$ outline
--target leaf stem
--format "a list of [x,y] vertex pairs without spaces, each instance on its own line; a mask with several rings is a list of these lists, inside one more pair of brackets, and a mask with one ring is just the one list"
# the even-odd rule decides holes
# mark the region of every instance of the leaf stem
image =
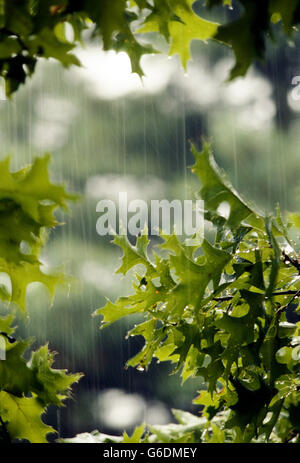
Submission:
[[[272,296],[277,296],[292,295],[294,296],[292,300],[298,296],[299,294],[300,296],[300,291],[298,290],[288,290],[286,291],[279,291],[272,293]],[[212,299],[215,301],[222,302],[232,300],[234,296],[224,296],[222,297],[216,297]]]

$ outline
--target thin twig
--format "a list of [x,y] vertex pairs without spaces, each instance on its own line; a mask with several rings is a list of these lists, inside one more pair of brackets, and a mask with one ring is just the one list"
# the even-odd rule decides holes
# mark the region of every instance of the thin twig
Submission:
[[286,305],[279,308],[276,313],[278,314],[286,310],[291,303],[292,303],[294,299],[300,295],[300,290],[296,291],[296,292],[291,299]]
[[[292,295],[294,296],[290,302],[289,303],[293,301],[299,294],[300,296],[300,291],[298,290],[289,290],[285,291],[279,291],[272,293],[272,296],[277,296]],[[232,300],[234,296],[225,296],[223,297],[216,297],[212,299],[215,301],[222,302]]]
[[292,257],[286,254],[285,251],[282,251],[282,255],[284,259],[284,263],[286,264],[290,264],[296,268],[298,272],[299,276],[300,274],[300,261],[299,263],[298,259]]

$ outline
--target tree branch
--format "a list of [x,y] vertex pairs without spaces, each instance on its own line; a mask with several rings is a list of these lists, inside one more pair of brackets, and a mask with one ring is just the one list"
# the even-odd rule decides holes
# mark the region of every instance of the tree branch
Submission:
[[300,274],[300,262],[295,258],[291,257],[284,252],[286,251],[282,251],[282,255],[284,259],[284,263],[286,264],[290,264],[291,265],[297,269],[299,276]]
[[[276,296],[293,295],[294,297],[292,299],[289,303],[294,299],[300,295],[300,291],[298,290],[288,290],[286,291],[279,291],[272,293],[272,296]],[[232,300],[234,296],[225,296],[223,297],[217,297],[213,298],[214,301],[223,302]]]

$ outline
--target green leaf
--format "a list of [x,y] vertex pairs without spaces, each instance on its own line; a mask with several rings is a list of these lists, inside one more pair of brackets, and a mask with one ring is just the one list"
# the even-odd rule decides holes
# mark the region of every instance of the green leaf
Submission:
[[200,40],[205,42],[209,39],[213,38],[217,30],[218,24],[201,18],[193,11],[192,6],[195,0],[176,0],[172,6],[170,1],[163,0],[155,3],[153,11],[146,20],[144,25],[138,31],[138,33],[159,32],[163,34],[170,42],[170,47],[169,54],[172,55],[178,54],[185,69],[187,68],[187,64],[191,57],[190,51],[190,47],[192,40]]
[[7,58],[14,54],[18,54],[21,50],[21,46],[16,37],[7,37],[1,42],[0,43],[0,59]]
[[24,352],[28,349],[32,342],[32,340],[25,341],[20,341],[6,346],[6,360],[0,362],[0,389],[15,395],[21,397],[23,393],[27,394],[31,391],[31,387],[33,379],[32,373],[28,367],[27,367],[25,359],[23,357]]
[[31,388],[38,396],[39,400],[43,402],[45,405],[52,404],[59,406],[63,406],[63,401],[70,395],[71,385],[79,381],[83,374],[67,374],[66,370],[55,369],[51,368],[54,361],[54,355],[48,350],[48,346],[46,345],[40,348],[36,351],[32,352],[31,358],[28,363],[28,367],[31,371],[34,378],[34,383]]
[[2,419],[6,424],[7,429],[10,435],[11,439],[25,439],[33,443],[47,443],[46,436],[50,433],[56,432],[49,426],[45,425],[41,419],[41,416],[44,412],[44,406],[34,397],[30,398],[24,397],[17,397],[4,391],[0,391],[0,415]]
[[283,375],[278,378],[275,383],[275,386],[278,391],[277,395],[272,399],[271,406],[279,400],[288,398],[291,394],[296,393],[298,393],[300,385],[300,379],[298,375],[292,375],[286,374],[288,375]]
[[213,156],[211,145],[204,141],[203,151],[200,154],[192,143],[191,149],[195,159],[195,164],[191,167],[192,172],[198,176],[202,183],[202,187],[199,193],[204,202],[206,209],[218,215],[218,208],[222,202],[226,202],[230,207],[230,211],[229,216],[226,222],[229,228],[233,228],[238,227],[245,219],[251,225],[260,229],[263,229],[263,221],[259,214],[251,208],[251,207],[235,190],[226,176],[217,165]]
[[248,70],[253,61],[257,59],[263,59],[265,50],[265,35],[269,32],[270,26],[269,1],[265,0],[258,2],[254,2],[250,0],[242,0],[243,11],[240,17],[232,22],[220,26],[215,37],[218,40],[231,46],[235,54],[236,63],[231,72],[230,79],[240,76],[244,76]]
[[199,395],[193,400],[193,403],[199,405],[203,405],[204,407],[201,414],[209,420],[214,417],[222,405],[224,399],[225,389],[222,389],[220,392],[210,393],[204,390],[203,391],[199,391]]
[[116,235],[113,241],[113,243],[119,246],[123,249],[124,254],[122,258],[122,264],[115,273],[121,273],[125,275],[131,268],[138,264],[143,264],[151,274],[155,275],[155,269],[152,264],[149,260],[147,256],[147,248],[149,241],[145,235],[138,237],[137,240],[136,246],[132,246],[125,235]]
[[44,28],[44,29],[40,31],[38,36],[35,36],[29,40],[29,49],[31,54],[37,54],[38,50],[41,49],[42,56],[46,58],[53,58],[59,60],[63,66],[68,67],[71,65],[75,65],[79,66],[80,62],[76,56],[69,52],[74,48],[74,45],[62,42],[56,36],[52,30],[48,28]]
[[138,428],[137,426],[130,437],[129,437],[127,433],[125,431],[123,434],[123,443],[138,443],[140,442],[145,430],[145,424],[141,424]]

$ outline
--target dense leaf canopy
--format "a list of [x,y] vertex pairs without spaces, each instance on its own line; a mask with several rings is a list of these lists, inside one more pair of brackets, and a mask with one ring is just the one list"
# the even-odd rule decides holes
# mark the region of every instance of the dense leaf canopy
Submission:
[[[299,265],[297,258],[298,245],[292,242],[290,232],[295,229],[292,222],[285,226],[278,209],[275,217],[264,217],[238,195],[224,174],[215,163],[210,145],[206,143],[201,154],[192,146],[195,162],[192,170],[201,180],[202,187],[198,194],[205,200],[205,218],[215,230],[214,240],[204,240],[201,246],[187,246],[174,235],[161,237],[165,240],[150,257],[148,237],[143,233],[133,247],[125,237],[116,236],[114,242],[123,249],[122,263],[118,271],[125,274],[132,268],[138,269],[132,295],[120,298],[114,303],[109,300],[95,315],[102,315],[104,327],[131,313],[142,314],[145,319],[129,332],[129,336],[144,336],[144,347],[126,363],[141,370],[147,369],[154,357],[159,361],[171,361],[175,366],[174,372],[181,371],[183,382],[194,375],[204,378],[208,389],[201,392],[195,403],[203,405],[203,421],[192,431],[192,420],[185,431],[179,426],[177,434],[172,427],[166,428],[159,438],[166,442],[179,442],[183,439],[188,442],[210,441],[259,442],[270,439],[275,442],[282,442],[299,435],[300,427],[298,408],[300,399],[299,358],[300,325],[292,312],[298,310],[300,290]],[[157,431],[151,431],[146,438],[151,440]],[[230,214],[221,211],[226,202]],[[290,216],[298,225],[298,216]]]
[[[41,58],[54,58],[66,67],[81,64],[74,53],[75,46],[84,43],[87,29],[91,31],[93,36],[100,36],[104,50],[126,51],[130,58],[133,72],[144,75],[139,61],[144,54],[156,52],[151,38],[144,39],[144,33],[160,33],[170,45],[169,54],[178,54],[185,68],[190,57],[190,45],[192,40],[200,40],[204,42],[211,38],[233,48],[236,62],[231,72],[231,78],[245,74],[253,61],[264,57],[265,41],[268,36],[272,37],[275,23],[281,23],[287,38],[291,40],[293,31],[300,20],[300,0],[285,2],[277,0],[263,0],[256,2],[249,0],[239,0],[231,4],[231,0],[210,0],[206,3],[192,0],[154,0],[150,2],[146,0],[100,0],[13,0],[0,0],[0,75],[5,78],[7,95],[11,95],[34,71],[37,61]],[[234,8],[235,16],[223,24],[200,17],[193,8],[198,5],[207,14],[214,11],[213,7]]]

